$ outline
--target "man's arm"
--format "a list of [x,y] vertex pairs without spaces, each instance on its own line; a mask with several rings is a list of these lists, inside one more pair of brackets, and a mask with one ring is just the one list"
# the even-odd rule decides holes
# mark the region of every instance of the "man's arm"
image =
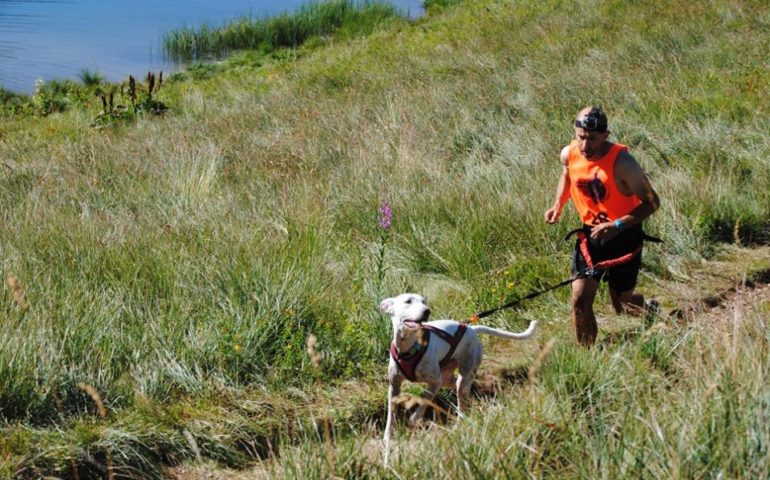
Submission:
[[[615,180],[621,193],[629,195],[634,194],[641,200],[641,204],[628,214],[616,220],[620,220],[623,229],[642,222],[659,209],[660,203],[657,194],[652,187],[646,175],[639,164],[626,150],[618,155],[615,166]],[[592,228],[591,237],[609,241],[620,231],[612,221],[599,224]]]
[[625,194],[634,194],[643,202],[627,215],[619,219],[623,223],[624,227],[634,225],[642,222],[658,210],[660,206],[660,202],[657,194],[651,185],[645,173],[639,164],[629,152],[625,151],[618,156],[615,167],[616,173],[616,178],[619,182],[619,186]]
[[561,152],[560,157],[562,165],[562,171],[557,185],[555,198],[553,206],[545,212],[545,219],[547,223],[552,224],[557,222],[564,206],[568,200],[570,195],[570,182],[569,173],[567,165],[567,160],[569,147],[564,147]]

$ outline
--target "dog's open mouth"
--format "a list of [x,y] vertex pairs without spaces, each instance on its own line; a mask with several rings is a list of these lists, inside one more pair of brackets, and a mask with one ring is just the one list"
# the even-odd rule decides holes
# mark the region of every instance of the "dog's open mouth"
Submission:
[[419,328],[420,328],[420,322],[419,322],[412,320],[405,320],[403,323],[405,327],[415,330]]
[[416,318],[404,319],[402,323],[406,327],[410,329],[415,330],[420,328],[423,322],[427,322],[429,318],[431,313],[428,308],[421,313],[419,317]]

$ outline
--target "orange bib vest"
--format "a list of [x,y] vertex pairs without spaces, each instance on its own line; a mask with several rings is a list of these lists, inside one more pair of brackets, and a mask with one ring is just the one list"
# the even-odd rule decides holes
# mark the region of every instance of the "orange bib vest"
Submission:
[[628,214],[641,204],[641,200],[634,194],[627,196],[619,191],[614,176],[615,164],[619,153],[627,150],[627,146],[620,144],[613,144],[607,153],[601,158],[597,160],[588,160],[580,152],[577,140],[573,140],[569,147],[567,165],[570,181],[570,190],[571,198],[584,224],[589,225],[594,225],[615,220]]

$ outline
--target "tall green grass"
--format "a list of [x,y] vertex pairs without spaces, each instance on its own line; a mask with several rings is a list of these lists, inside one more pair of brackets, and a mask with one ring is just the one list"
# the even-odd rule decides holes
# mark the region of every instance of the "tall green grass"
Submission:
[[333,0],[307,3],[296,12],[262,18],[244,17],[221,26],[213,26],[205,25],[198,27],[174,30],[166,34],[163,40],[164,50],[168,57],[177,61],[186,62],[197,59],[220,57],[229,52],[246,49],[259,50],[270,52],[283,47],[297,47],[311,38],[334,34],[348,37],[368,34],[383,24],[402,17],[397,8],[388,3],[352,0]]
[[726,318],[702,317],[699,323],[649,331],[624,344],[611,344],[590,351],[577,349],[561,343],[544,356],[542,368],[523,385],[506,389],[495,399],[476,399],[472,413],[454,427],[411,431],[399,426],[390,468],[382,469],[379,432],[363,429],[359,435],[338,442],[331,462],[322,443],[310,441],[284,452],[279,459],[266,465],[272,478],[293,478],[297,476],[359,478],[668,478],[763,478],[770,474],[770,431],[766,420],[770,412],[767,357],[768,303],[766,299],[734,308]]
[[[4,421],[0,456],[9,475],[36,476],[36,471],[70,475],[69,460],[88,465],[84,452],[112,450],[113,461],[159,477],[159,464],[197,458],[182,429],[191,430],[205,458],[243,467],[250,457],[248,441],[276,428],[293,440],[295,431],[281,422],[301,411],[319,379],[332,389],[351,379],[380,388],[346,419],[355,425],[376,417],[382,402],[387,322],[376,309],[381,296],[411,290],[426,293],[437,317],[463,318],[568,276],[570,248],[561,239],[578,221],[570,209],[556,228],[545,225],[541,217],[551,200],[559,169],[558,150],[571,139],[571,118],[585,104],[601,104],[609,112],[612,138],[629,146],[651,177],[664,205],[646,227],[667,242],[646,250],[641,289],[675,302],[676,282],[693,283],[693,268],[720,251],[724,242],[754,244],[767,240],[770,214],[767,73],[768,45],[763,41],[768,8],[761,2],[546,3],[480,1],[454,7],[412,24],[400,23],[360,39],[302,51],[296,60],[233,65],[199,80],[169,82],[157,95],[174,108],[166,117],[97,131],[90,127],[94,112],[77,108],[43,117],[0,118],[0,254],[3,278],[17,277],[26,306],[7,289],[0,297],[0,414]],[[571,457],[585,445],[580,436],[634,420],[634,410],[612,399],[615,394],[653,392],[649,411],[665,408],[687,420],[685,397],[664,397],[643,375],[666,382],[678,333],[661,332],[659,346],[640,339],[618,348],[617,357],[564,345],[554,355],[562,367],[544,372],[538,394],[572,402],[552,418],[581,420],[553,432],[511,402],[497,421],[529,433],[517,440],[546,442],[542,463],[515,447],[516,464],[581,476],[590,466]],[[491,324],[518,330],[532,317],[543,320],[543,335],[558,333],[570,339],[566,290],[490,319]],[[593,446],[615,459],[588,457],[597,465],[616,473],[638,449],[645,462],[654,460],[654,441],[637,421],[630,455],[612,442]],[[382,198],[390,198],[394,222],[382,257],[378,211]],[[77,386],[93,385],[104,399],[109,417],[93,420],[93,400]],[[309,333],[318,336],[322,372],[313,370],[304,348]],[[465,458],[492,461],[483,451],[472,451],[474,430],[464,431]],[[742,426],[760,408],[740,396]],[[226,438],[219,423],[230,416],[240,419]],[[199,406],[177,417],[167,411],[179,403]],[[733,458],[717,457],[727,472],[737,472]],[[281,400],[293,405],[290,412],[275,407]],[[426,469],[406,462],[405,472]],[[252,409],[240,416],[238,402]],[[669,443],[665,454],[680,453]]]

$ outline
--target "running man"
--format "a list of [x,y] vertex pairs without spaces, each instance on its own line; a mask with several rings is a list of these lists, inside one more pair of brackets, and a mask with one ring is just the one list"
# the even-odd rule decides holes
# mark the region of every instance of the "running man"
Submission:
[[[571,198],[584,225],[583,230],[589,240],[589,255],[594,262],[618,258],[640,248],[644,238],[642,223],[660,207],[658,197],[641,167],[624,145],[608,141],[609,135],[607,117],[600,107],[586,107],[577,114],[574,124],[575,139],[561,151],[562,172],[557,185],[555,203],[545,213],[545,221],[550,224],[556,224],[567,201]],[[629,261],[589,276],[576,279],[572,284],[572,320],[578,342],[587,346],[593,345],[597,335],[597,325],[593,305],[602,277],[608,282],[612,304],[616,312],[641,316],[648,310],[658,309],[656,301],[645,303],[644,297],[635,290],[641,259],[641,251]],[[572,264],[573,274],[584,274],[588,267],[577,242]]]

